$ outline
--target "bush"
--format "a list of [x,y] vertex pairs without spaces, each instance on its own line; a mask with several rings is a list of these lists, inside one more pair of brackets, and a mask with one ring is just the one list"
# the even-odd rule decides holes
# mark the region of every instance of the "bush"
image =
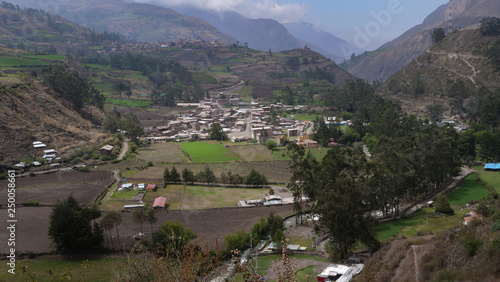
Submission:
[[90,168],[88,167],[79,167],[76,169],[80,172],[89,172],[90,170]]
[[454,214],[454,210],[450,206],[448,198],[444,195],[441,195],[437,197],[435,204],[435,212],[443,213],[445,214],[452,215]]
[[463,245],[465,249],[466,254],[469,256],[474,256],[476,253],[478,249],[482,244],[483,243],[482,240],[481,240],[477,238],[474,237],[466,239]]
[[37,201],[29,201],[27,202],[23,202],[20,204],[26,207],[31,206],[39,206],[39,202]]
[[33,177],[37,175],[33,172],[30,172],[29,175],[31,177]]
[[150,160],[147,164],[148,168],[149,167],[153,166],[153,162],[151,161]]
[[498,220],[494,222],[491,227],[491,231],[499,231],[500,229],[500,220]]

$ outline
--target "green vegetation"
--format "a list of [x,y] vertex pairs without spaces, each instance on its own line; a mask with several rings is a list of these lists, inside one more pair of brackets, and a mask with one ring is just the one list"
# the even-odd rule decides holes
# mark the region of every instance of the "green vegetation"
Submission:
[[237,155],[232,152],[219,143],[217,142],[186,142],[181,145],[183,150],[187,153],[193,162],[198,163],[209,163],[220,162],[239,161],[240,159]]
[[138,191],[136,190],[130,190],[128,191],[116,191],[111,198],[114,199],[122,199],[127,200],[138,194]]
[[5,67],[25,67],[42,66],[46,66],[50,63],[40,60],[26,58],[12,57],[0,57],[0,66]]
[[204,73],[200,73],[196,72],[197,73],[192,73],[193,79],[196,82],[200,84],[216,84],[217,82],[217,80],[208,74]]
[[[114,280],[122,269],[125,267],[125,259],[119,258],[94,258],[86,260],[79,260],[71,259],[67,260],[43,259],[21,259],[16,263],[20,268],[26,266],[26,270],[35,277],[37,281],[48,281],[69,279],[79,281],[96,281],[102,282]],[[7,272],[7,265],[3,263],[0,267],[0,281],[26,281],[31,280],[27,274],[20,271],[14,275]]]
[[106,103],[120,105],[130,107],[146,107],[151,105],[151,101],[136,100],[132,100],[118,99],[107,98],[105,101]]
[[500,180],[499,173],[494,171],[487,171],[482,167],[474,167],[475,170],[478,171],[478,177],[480,181],[484,182],[486,186],[491,187],[493,187],[497,193],[500,193]]
[[471,201],[477,201],[488,196],[488,192],[481,184],[477,182],[476,176],[477,175],[474,174],[467,176],[464,180],[463,184],[456,190],[454,192],[447,196],[449,200],[450,204],[465,204]]

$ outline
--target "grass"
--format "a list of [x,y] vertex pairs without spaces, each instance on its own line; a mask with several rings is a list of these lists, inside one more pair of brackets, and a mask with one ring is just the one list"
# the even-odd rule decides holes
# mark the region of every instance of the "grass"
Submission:
[[193,162],[198,163],[205,163],[224,162],[237,161],[241,160],[237,155],[219,143],[217,142],[209,142],[188,142],[182,143],[182,148],[189,156]]
[[493,187],[497,193],[500,193],[500,176],[499,172],[491,171],[487,171],[482,167],[474,167],[475,170],[478,171],[478,175],[479,179],[480,180],[490,187]]
[[200,84],[216,84],[217,82],[217,80],[213,77],[209,75],[208,74],[195,72],[196,73],[192,73],[193,80]]
[[151,105],[151,101],[143,101],[133,100],[115,99],[107,98],[105,102],[111,104],[121,105],[129,107],[146,107],[150,105]]
[[314,241],[305,239],[303,237],[297,236],[293,236],[288,238],[288,243],[292,245],[299,245],[303,247],[307,247],[307,251],[311,251],[312,249],[311,245],[315,242]]
[[[36,258],[38,259],[21,259],[16,262],[18,267],[26,266],[29,273],[38,281],[48,281],[65,280],[69,278],[76,281],[113,281],[125,266],[125,259],[119,258],[94,258],[88,259],[88,264],[85,257],[80,260],[63,260]],[[31,281],[30,277],[26,274],[19,272],[14,275],[7,272],[8,268],[7,263],[2,263],[0,267],[0,281]]]
[[66,58],[66,57],[62,55],[24,55],[23,57],[35,59],[44,59],[58,61],[67,59]]
[[249,102],[252,100],[252,96],[253,86],[242,86],[240,90],[236,92],[236,93],[240,95],[241,100],[245,102]]
[[295,120],[304,121],[315,121],[317,117],[320,117],[321,119],[321,115],[313,114],[293,114]]
[[0,57],[0,65],[3,67],[9,67],[30,66],[42,66],[49,65],[49,63],[47,62],[35,59],[24,58],[12,57]]
[[[273,150],[273,152],[274,160],[279,161],[289,161],[292,159],[287,155],[287,151],[285,147],[280,147],[277,149]],[[327,154],[328,150],[328,148],[309,148],[311,149],[306,149],[306,154],[309,152],[319,161]]]
[[314,272],[315,266],[313,265],[302,268],[296,271],[296,280],[299,281],[316,281],[316,277],[318,274],[315,270]]
[[112,195],[111,199],[122,199],[127,200],[138,194],[140,192],[137,190],[130,190],[128,191],[117,191]]
[[142,159],[146,162],[150,161],[154,163],[184,163],[188,162],[188,161],[182,152],[181,146],[177,143],[168,142],[164,143],[157,143],[146,145],[140,145],[138,152],[138,158]]
[[407,237],[411,237],[416,235],[420,232],[431,232],[435,234],[438,234],[462,223],[461,217],[469,210],[459,210],[455,205],[455,215],[451,216],[439,215],[435,214],[433,208],[424,208],[408,218],[395,220],[379,225],[374,229],[378,240],[385,240],[392,237],[399,238],[403,235]]
[[472,201],[480,200],[488,195],[488,191],[478,182],[475,174],[471,174],[465,178],[461,186],[452,193],[447,196],[450,204],[465,204]]
[[[260,256],[258,260],[258,264],[259,274],[264,275],[266,274],[272,262],[277,260],[281,261],[282,257],[281,255],[272,255],[268,256]],[[323,257],[314,256],[306,255],[291,255],[290,258],[299,260],[300,259],[306,260],[310,260],[326,262],[330,262],[327,258]],[[300,281],[302,280],[297,280]]]
[[[182,194],[184,189],[184,185],[176,184],[174,185],[169,185],[165,188],[160,188],[155,192],[147,192],[143,200],[146,203],[152,203],[154,199],[160,196],[166,197],[169,206],[168,210],[176,210],[180,209],[185,210],[191,210],[208,209],[218,207],[236,207],[239,200],[261,199],[267,194],[268,190],[266,189],[255,189],[233,188],[216,187],[196,186],[187,185],[185,189],[183,199]],[[181,204],[181,197],[182,199],[182,207]]]

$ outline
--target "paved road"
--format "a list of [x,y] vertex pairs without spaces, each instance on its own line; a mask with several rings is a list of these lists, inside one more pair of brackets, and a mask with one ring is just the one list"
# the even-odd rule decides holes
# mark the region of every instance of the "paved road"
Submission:
[[453,178],[453,180],[449,185],[437,192],[429,196],[422,200],[412,207],[404,212],[406,215],[410,215],[421,209],[422,207],[427,206],[427,202],[434,200],[436,196],[442,193],[448,194],[450,192],[455,189],[459,187],[465,177],[474,172],[474,170],[467,168],[462,167],[459,175]]

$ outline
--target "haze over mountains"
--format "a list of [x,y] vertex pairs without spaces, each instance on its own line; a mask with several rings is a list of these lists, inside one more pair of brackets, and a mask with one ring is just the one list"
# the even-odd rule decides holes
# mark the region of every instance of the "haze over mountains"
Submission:
[[46,5],[33,0],[13,0],[12,3],[25,7],[30,7],[42,9],[58,14],[81,25],[101,31],[109,31],[121,33],[141,42],[172,41],[182,38],[200,38],[207,41],[214,40],[232,43],[238,41],[242,44],[247,43],[249,47],[256,50],[277,52],[306,46],[338,63],[345,61],[354,53],[361,54],[362,50],[327,32],[315,29],[312,24],[300,23],[282,25],[274,19],[249,19],[235,12],[228,11],[219,13],[188,7],[160,7],[147,4],[135,3],[119,0],[104,1],[100,0],[83,1],[79,0],[62,0],[55,6]]
[[491,16],[500,17],[500,1],[494,0],[454,0],[449,4],[443,5],[437,9],[426,18],[423,23],[412,28],[394,40],[385,44],[375,51],[363,54],[343,66],[355,76],[362,78],[368,81],[381,80],[385,80],[425,51],[432,45],[431,32],[436,28],[442,28],[447,29],[450,12],[453,16],[453,29],[466,27],[480,22],[482,18]]

